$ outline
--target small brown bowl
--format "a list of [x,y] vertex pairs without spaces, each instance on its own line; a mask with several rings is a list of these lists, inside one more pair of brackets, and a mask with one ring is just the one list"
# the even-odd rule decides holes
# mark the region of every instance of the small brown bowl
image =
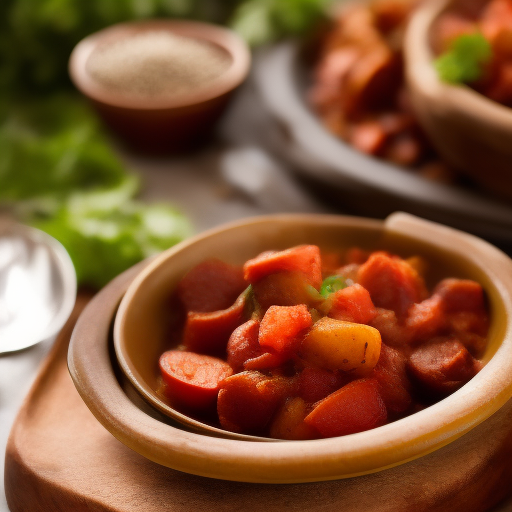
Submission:
[[[169,20],[149,20],[118,24],[86,37],[74,49],[69,60],[69,73],[74,84],[85,96],[89,98],[108,127],[122,139],[132,149],[146,153],[160,154],[187,151],[204,141],[211,132],[216,122],[226,107],[233,92],[245,79],[250,68],[251,58],[250,52],[244,41],[231,30],[218,26],[200,22]],[[174,97],[170,96],[149,98],[126,96],[105,87],[92,78],[87,69],[87,62],[93,51],[100,46],[115,42],[127,37],[151,31],[167,31],[177,35],[205,41],[219,48],[230,56],[230,64],[220,77],[212,81],[209,86]]]
[[445,160],[456,168],[472,177],[474,181],[498,196],[508,199],[512,198],[512,109],[493,101],[464,85],[457,86],[444,83],[439,79],[433,64],[434,56],[431,47],[431,33],[433,24],[444,11],[453,4],[453,0],[436,0],[423,3],[413,15],[406,31],[404,47],[405,55],[406,78],[413,106],[419,120],[435,147]]

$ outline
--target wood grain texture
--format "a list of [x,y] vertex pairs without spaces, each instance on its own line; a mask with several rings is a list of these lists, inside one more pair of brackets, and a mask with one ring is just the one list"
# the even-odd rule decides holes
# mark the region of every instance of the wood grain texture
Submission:
[[[42,369],[19,414],[11,433],[6,454],[6,495],[11,512],[95,511],[100,512],[187,512],[191,511],[248,512],[263,511],[267,512],[300,511],[326,512],[342,510],[346,512],[397,511],[426,512],[485,511],[497,504],[511,488],[512,436],[508,427],[512,422],[512,403],[508,403],[500,412],[464,436],[443,449],[399,467],[366,476],[344,480],[305,484],[267,485],[222,481],[185,474],[153,463],[123,445],[102,427],[82,401],[71,380],[66,365],[66,355],[73,319],[64,329]],[[498,435],[500,442],[490,446],[484,440]],[[75,312],[75,316],[84,304],[81,300]]]

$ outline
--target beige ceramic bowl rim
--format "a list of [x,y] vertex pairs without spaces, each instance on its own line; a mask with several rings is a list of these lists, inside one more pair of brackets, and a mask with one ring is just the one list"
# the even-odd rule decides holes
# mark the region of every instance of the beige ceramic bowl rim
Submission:
[[[214,461],[221,460],[227,465],[214,476],[236,480],[243,479],[237,473],[236,461],[242,457],[246,466],[263,464],[268,471],[268,481],[311,481],[350,477],[382,470],[423,456],[457,439],[496,412],[512,395],[512,260],[493,246],[474,236],[402,213],[395,213],[382,222],[332,215],[278,215],[248,219],[205,232],[164,252],[144,269],[129,286],[121,302],[114,324],[114,343],[119,365],[138,390],[141,384],[133,381],[132,364],[123,357],[122,333],[130,306],[140,287],[144,285],[148,277],[171,262],[174,254],[220,232],[239,229],[254,223],[288,223],[290,228],[303,222],[316,223],[320,225],[348,225],[366,222],[367,226],[398,234],[419,243],[446,249],[468,260],[483,271],[495,285],[499,300],[506,312],[506,319],[502,333],[503,340],[496,353],[481,371],[467,384],[447,398],[422,411],[403,419],[372,430],[342,437],[309,441],[278,441],[271,443],[257,443],[258,447],[254,450],[254,443],[243,440],[210,437],[207,442],[195,445],[193,457],[201,456]],[[302,463],[306,468],[314,464],[322,465],[321,476],[304,479],[291,478],[287,480],[282,474],[283,468],[290,468]],[[182,441],[186,437],[203,435],[181,431],[176,442]],[[234,469],[228,466],[235,463]]]
[[443,98],[443,103],[452,110],[462,110],[473,117],[484,119],[489,123],[501,125],[504,130],[512,132],[512,109],[490,99],[465,85],[453,85],[442,82],[438,77],[433,64],[434,57],[429,38],[430,30],[432,25],[442,12],[452,4],[454,0],[433,0],[422,4],[413,14],[406,31],[404,42],[404,48],[406,67],[406,74],[411,78],[407,81],[422,89],[426,96]]
[[[85,95],[98,102],[122,108],[146,110],[160,110],[186,107],[208,101],[227,93],[235,88],[243,82],[249,71],[251,63],[251,53],[245,41],[233,31],[227,28],[209,23],[195,21],[172,19],[152,19],[117,24],[87,36],[77,44],[70,55],[69,64],[69,74],[76,87]],[[232,60],[230,66],[221,76],[206,87],[175,97],[161,97],[153,99],[147,98],[128,97],[109,90],[99,84],[87,74],[86,67],[87,61],[97,46],[107,40],[114,40],[130,35],[146,31],[159,31],[159,30],[172,32],[186,37],[190,37],[206,41],[218,46],[228,53]]]

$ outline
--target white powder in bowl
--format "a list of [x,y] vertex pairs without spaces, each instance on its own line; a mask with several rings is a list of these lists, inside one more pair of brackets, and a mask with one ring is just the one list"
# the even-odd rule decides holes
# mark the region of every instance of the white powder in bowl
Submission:
[[221,76],[231,63],[231,56],[221,48],[206,41],[177,35],[166,31],[149,31],[124,38],[109,44],[99,45],[91,54],[86,63],[86,69],[92,78],[104,87],[124,95],[148,98],[157,98],[181,95],[203,88]]

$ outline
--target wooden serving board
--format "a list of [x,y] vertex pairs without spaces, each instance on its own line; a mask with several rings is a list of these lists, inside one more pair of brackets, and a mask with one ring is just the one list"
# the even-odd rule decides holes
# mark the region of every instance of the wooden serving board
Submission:
[[[5,491],[11,512],[89,511],[102,512],[202,512],[308,511],[325,512],[342,510],[348,498],[350,511],[365,512],[368,496],[357,497],[342,481],[322,482],[310,484],[270,485],[221,481],[182,473],[153,463],[123,445],[101,426],[83,402],[75,388],[69,375],[66,363],[67,348],[74,323],[88,299],[80,297],[72,317],[59,336],[20,411],[9,438],[5,464]],[[451,510],[450,503],[459,505],[471,499],[463,482],[458,482],[456,488],[444,489],[442,503],[436,500],[427,510]],[[415,496],[397,495],[391,508],[386,504],[378,510],[395,511],[415,510]],[[432,482],[425,481],[424,494],[432,493]],[[499,511],[512,510],[511,504],[500,506]],[[372,480],[373,475],[360,478]]]

